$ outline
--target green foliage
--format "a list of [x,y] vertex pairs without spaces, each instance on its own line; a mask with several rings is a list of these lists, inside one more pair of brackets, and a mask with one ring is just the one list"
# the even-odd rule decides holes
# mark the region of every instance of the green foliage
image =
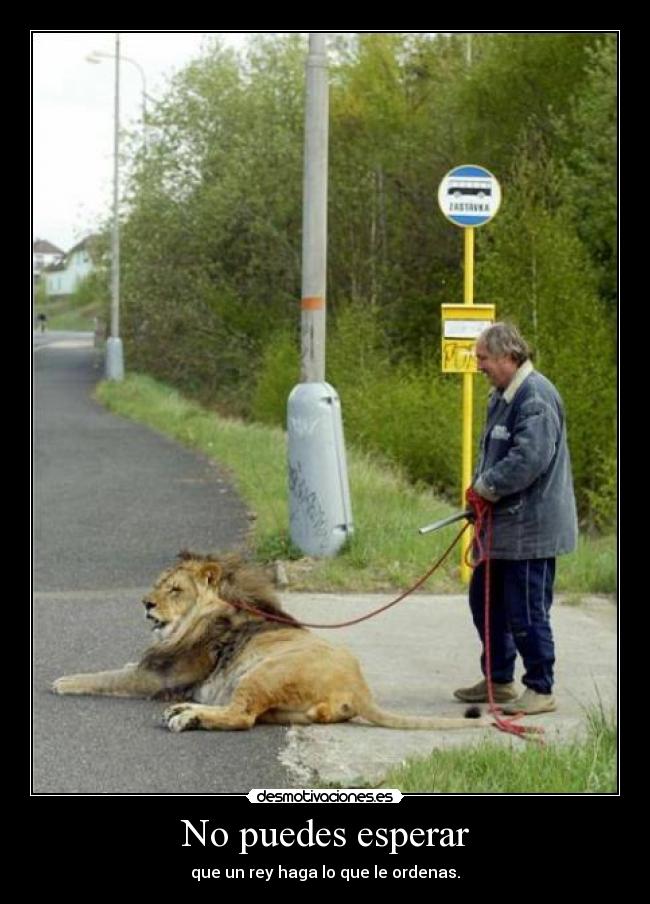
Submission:
[[557,569],[556,589],[560,592],[572,591],[579,587],[583,593],[617,593],[617,550],[615,542],[615,534],[612,528],[612,512],[608,511],[602,522],[603,535],[593,536],[591,531],[586,531],[580,535],[577,548],[573,553],[558,558]]
[[297,560],[302,558],[304,554],[300,549],[293,544],[286,529],[279,529],[268,533],[263,536],[256,545],[256,557],[258,561],[265,562],[271,562],[279,560]]
[[[277,427],[223,417],[181,396],[177,391],[148,377],[131,373],[122,381],[103,381],[95,394],[113,412],[140,421],[215,460],[224,469],[249,509],[252,528],[248,541],[259,560],[286,559],[291,585],[296,590],[338,590],[377,591],[411,587],[446,550],[454,537],[453,528],[419,537],[416,529],[447,515],[458,508],[457,500],[451,507],[422,485],[414,486],[399,467],[378,461],[375,456],[349,446],[347,455],[354,526],[354,534],[338,556],[326,559],[293,561],[298,555],[289,538],[286,433]],[[559,560],[558,589],[574,593],[611,592],[616,582],[615,536],[593,538],[582,536],[578,551]],[[429,592],[459,592],[459,558],[454,551],[425,586]]]
[[131,207],[122,240],[125,352],[136,366],[172,381],[186,391],[239,412],[249,411],[251,380],[268,335],[286,319],[299,294],[299,247],[296,242],[300,219],[301,151],[301,57],[298,43],[273,41],[255,47],[244,73],[231,53],[215,45],[210,53],[179,74],[167,99],[151,116],[149,150],[133,176]]
[[328,372],[341,397],[347,439],[358,447],[367,449],[402,467],[411,480],[427,482],[438,491],[451,490],[459,485],[460,424],[458,382],[441,380],[432,358],[419,367],[405,360],[391,360],[387,342],[381,331],[381,320],[376,310],[350,306],[338,316],[329,347]]
[[293,387],[300,381],[300,352],[299,343],[294,330],[287,329],[276,333],[268,342],[260,362],[251,404],[251,414],[254,419],[260,422],[285,426],[286,418],[287,399]]
[[601,36],[597,45],[589,49],[585,81],[572,99],[568,112],[558,120],[557,131],[561,143],[563,168],[566,184],[566,203],[570,205],[578,233],[598,270],[601,294],[613,311],[616,303],[617,223],[617,44],[615,35]]
[[41,279],[36,286],[34,297],[34,302],[36,310],[41,313],[47,304],[47,292],[44,280]]
[[[428,360],[418,365],[408,361],[391,360],[388,343],[381,329],[381,321],[378,311],[370,307],[348,305],[333,319],[329,331],[327,377],[341,397],[346,441],[358,448],[370,450],[379,458],[400,466],[412,481],[425,483],[455,501],[460,483],[460,381],[453,376],[440,374],[437,358],[431,353]],[[285,426],[287,397],[298,381],[299,349],[294,333],[280,332],[268,345],[260,367],[251,411],[255,419]],[[475,435],[478,439],[484,394],[479,387]]]
[[456,97],[456,112],[465,132],[463,144],[470,160],[481,162],[495,173],[506,174],[513,160],[513,151],[519,146],[522,134],[533,131],[553,140],[553,115],[561,114],[571,107],[576,92],[580,91],[586,78],[586,68],[591,48],[597,45],[600,36],[584,34],[517,34],[483,35],[477,42],[472,65],[459,85]]
[[605,712],[602,705],[587,711],[585,736],[567,743],[525,744],[504,746],[493,740],[484,741],[471,749],[438,750],[426,759],[412,759],[387,774],[381,784],[386,787],[395,787],[405,792],[470,793],[585,793],[612,794],[617,791],[617,726],[614,712]]
[[[488,240],[480,243],[477,279],[488,299],[496,301],[499,319],[514,319],[534,346],[536,366],[556,384],[565,401],[570,451],[580,513],[587,524],[594,524],[596,519],[591,510],[601,492],[609,492],[602,487],[603,468],[612,467],[616,457],[615,411],[616,407],[616,375],[613,354],[613,338],[608,314],[597,290],[597,274],[565,208],[553,205],[558,183],[551,163],[539,156],[534,160],[522,156],[513,178],[508,203],[491,228]],[[613,523],[602,523],[608,506],[599,505],[598,524],[609,529]]]
[[[330,55],[330,121],[328,211],[328,378],[341,394],[347,440],[399,464],[412,479],[425,481],[455,499],[459,488],[459,378],[439,373],[440,304],[462,301],[462,231],[450,225],[437,209],[436,192],[441,178],[453,165],[472,161],[494,170],[503,187],[503,207],[493,222],[477,232],[476,301],[495,301],[498,317],[513,319],[536,346],[538,367],[556,382],[565,400],[581,516],[585,525],[599,530],[611,525],[615,473],[616,101],[616,35],[574,32],[549,34],[473,34],[471,66],[466,59],[467,35],[388,34],[338,35]],[[129,365],[165,380],[220,410],[283,425],[288,393],[299,380],[299,308],[301,269],[305,34],[285,36],[259,35],[240,58],[217,42],[173,79],[166,97],[150,111],[148,153],[134,149],[122,234],[122,325]],[[476,380],[476,437],[483,416],[484,382]]]
[[107,311],[110,305],[110,291],[108,281],[108,275],[105,270],[99,269],[88,274],[78,285],[68,300],[69,307],[73,309],[86,308],[92,305],[99,309]]
[[595,450],[594,455],[595,460],[594,469],[594,488],[587,488],[585,492],[589,505],[590,520],[587,527],[600,532],[611,530],[617,523],[617,463],[613,453],[608,455],[601,450]]
[[110,296],[107,271],[100,264],[97,269],[86,276],[77,286],[75,291],[69,295],[52,298],[48,298],[43,282],[37,287],[36,300],[37,313],[43,311],[48,316],[47,327],[52,330],[93,331],[97,318],[105,324],[110,320]]

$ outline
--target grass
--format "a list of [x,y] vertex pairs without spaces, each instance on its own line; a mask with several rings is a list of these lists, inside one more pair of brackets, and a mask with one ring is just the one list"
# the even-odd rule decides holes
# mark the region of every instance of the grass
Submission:
[[36,309],[45,312],[48,318],[47,323],[47,330],[94,331],[94,318],[102,313],[102,304],[92,303],[79,307],[71,307],[69,300],[63,299],[55,302],[48,302],[46,306]]
[[[217,461],[228,473],[234,485],[255,515],[253,551],[259,560],[287,559],[292,590],[390,590],[408,587],[427,570],[455,535],[456,524],[434,535],[420,536],[416,528],[451,513],[455,509],[424,488],[412,486],[396,468],[390,467],[357,450],[348,448],[348,469],[356,533],[336,558],[316,561],[303,558],[288,538],[287,439],[282,429],[225,418],[183,398],[180,394],[146,376],[130,375],[122,382],[104,382],[97,387],[96,397],[113,412],[144,423]],[[615,793],[617,788],[617,736],[614,715],[605,713],[602,706],[586,713],[586,737],[561,744],[540,744],[513,739],[508,745],[490,738],[475,746],[436,751],[426,758],[410,760],[386,775],[380,785],[408,792],[471,793]],[[557,587],[577,599],[582,594],[614,591],[617,562],[615,536],[595,538],[581,537],[578,551],[559,560]],[[430,592],[462,592],[457,551],[425,586]]]
[[396,788],[404,792],[475,793],[615,793],[617,789],[617,733],[614,713],[607,714],[601,706],[586,713],[587,737],[566,743],[541,744],[513,739],[509,747],[487,739],[477,746],[435,751],[426,758],[409,760],[402,766],[387,773],[380,785],[389,788]]
[[616,538],[612,535],[589,537],[580,535],[577,549],[572,554],[558,558],[555,587],[558,592],[606,593],[615,593],[617,586],[617,561]]
[[[145,424],[210,457],[227,469],[234,485],[256,518],[252,551],[260,561],[287,560],[291,586],[295,590],[320,590],[381,591],[407,588],[423,575],[454,538],[457,524],[425,537],[418,534],[419,527],[453,512],[454,508],[425,488],[411,485],[399,470],[354,449],[347,449],[349,479],[355,532],[340,554],[332,559],[308,560],[292,545],[288,534],[287,435],[279,428],[225,418],[182,397],[178,392],[148,377],[130,374],[123,382],[104,382],[97,387],[96,397],[112,411]],[[582,538],[578,551],[559,560],[557,589],[579,593],[611,593],[615,587],[616,565],[615,536],[592,539]],[[462,592],[459,574],[459,553],[455,549],[442,567],[423,587],[430,592]]]

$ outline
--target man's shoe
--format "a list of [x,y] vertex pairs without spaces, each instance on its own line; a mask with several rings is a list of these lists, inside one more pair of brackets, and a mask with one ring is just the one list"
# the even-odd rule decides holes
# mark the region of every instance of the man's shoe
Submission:
[[[487,685],[487,681],[484,679],[471,687],[458,689],[453,692],[455,697],[461,701],[471,703],[480,703],[489,702]],[[506,683],[498,683],[492,682],[492,689],[494,702],[501,703],[512,701],[517,699],[518,694],[515,688],[514,682]]]
[[541,694],[527,687],[520,698],[509,704],[503,707],[503,712],[508,715],[513,715],[519,713],[531,715],[555,711],[557,707],[556,702],[552,694]]

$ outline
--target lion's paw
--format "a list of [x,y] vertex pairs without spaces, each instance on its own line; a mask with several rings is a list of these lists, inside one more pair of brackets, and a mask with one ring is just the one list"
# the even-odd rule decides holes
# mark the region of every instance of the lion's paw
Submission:
[[189,704],[184,703],[168,707],[163,714],[163,722],[170,731],[178,732],[200,728],[201,726],[201,721],[197,711],[199,707],[193,704]]

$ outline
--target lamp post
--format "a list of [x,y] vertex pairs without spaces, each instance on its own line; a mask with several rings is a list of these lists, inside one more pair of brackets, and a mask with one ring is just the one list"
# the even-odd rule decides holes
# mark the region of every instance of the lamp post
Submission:
[[[147,149],[147,102],[146,77],[143,67],[135,60],[129,57],[122,55],[119,60],[130,63],[137,68],[142,81],[141,102],[143,130],[143,140],[145,153]],[[116,55],[100,51],[93,51],[85,57],[86,61],[93,64],[100,64],[103,59],[113,59]]]
[[111,294],[111,334],[106,343],[106,376],[108,380],[121,381],[124,376],[123,345],[119,333],[120,271],[119,216],[119,99],[120,64],[123,59],[136,67],[142,80],[142,105],[143,139],[145,154],[147,150],[146,79],[142,66],[132,58],[120,55],[120,35],[115,33],[115,54],[94,51],[86,56],[86,62],[97,64],[104,59],[115,59],[114,149],[113,210],[112,239]]
[[106,379],[120,382],[124,376],[123,350],[122,341],[119,336],[119,296],[120,286],[119,235],[119,88],[120,66],[120,42],[119,33],[115,35],[115,89],[114,112],[114,157],[113,180],[113,213],[112,236],[111,275],[111,333],[106,343]]

